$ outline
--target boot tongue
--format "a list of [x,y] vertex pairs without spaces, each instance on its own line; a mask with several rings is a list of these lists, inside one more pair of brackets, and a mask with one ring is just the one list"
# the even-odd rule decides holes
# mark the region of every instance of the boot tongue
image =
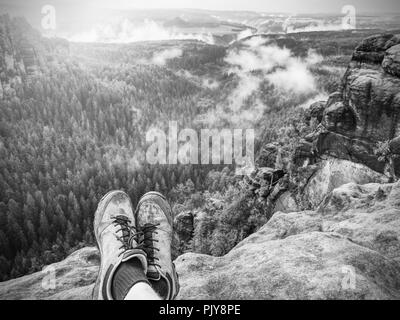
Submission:
[[[154,262],[154,255],[155,251],[153,248],[154,243],[153,242],[153,235],[154,229],[151,224],[146,224],[144,228],[148,227],[147,228],[144,234],[144,241],[145,249],[148,259],[151,263]],[[152,280],[159,281],[161,276],[156,266],[150,264],[148,267],[147,277]]]
[[151,280],[157,281],[161,279],[161,275],[156,268],[157,267],[151,266],[149,266],[148,270],[146,276],[147,274],[148,279]]

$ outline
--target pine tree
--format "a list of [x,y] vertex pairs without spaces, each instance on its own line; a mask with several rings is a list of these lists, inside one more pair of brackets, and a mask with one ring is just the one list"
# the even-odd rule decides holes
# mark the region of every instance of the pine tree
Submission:
[[39,234],[41,239],[44,240],[48,239],[50,234],[50,229],[48,221],[44,211],[41,211],[40,215]]

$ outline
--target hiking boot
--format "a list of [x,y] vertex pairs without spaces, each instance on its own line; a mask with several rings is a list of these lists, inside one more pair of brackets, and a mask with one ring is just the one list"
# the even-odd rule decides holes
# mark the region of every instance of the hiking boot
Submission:
[[138,248],[137,239],[137,234],[135,229],[134,216],[130,199],[127,194],[121,191],[112,191],[105,195],[99,203],[95,214],[94,223],[94,229],[98,247],[100,251],[101,264],[92,297],[97,300],[113,300],[112,289],[112,282],[115,272],[120,264],[134,258],[138,259],[143,267],[145,274],[147,271],[147,261],[146,254],[142,249]]
[[164,196],[156,192],[148,192],[139,201],[135,214],[137,227],[141,234],[141,238],[140,243],[146,252],[148,266],[147,273],[147,277],[153,288],[164,300],[171,300],[175,298],[179,291],[179,280],[171,256],[171,245],[173,234],[173,224],[172,211]]

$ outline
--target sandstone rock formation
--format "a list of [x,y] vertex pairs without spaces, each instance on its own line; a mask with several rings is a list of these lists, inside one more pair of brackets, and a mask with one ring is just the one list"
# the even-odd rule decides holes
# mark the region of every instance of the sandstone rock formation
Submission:
[[99,256],[97,248],[89,247],[77,251],[72,254],[63,261],[45,267],[42,272],[39,272],[16,279],[0,283],[0,299],[4,300],[27,299],[79,299],[83,300],[90,299],[92,288],[96,278],[99,267]]
[[[287,213],[279,212],[261,229],[240,243],[225,256],[217,257],[192,253],[181,255],[175,262],[180,278],[181,290],[178,299],[400,299],[400,183],[392,184],[371,184],[359,185],[350,182],[334,190],[327,196],[317,210]],[[98,254],[96,248],[85,248],[76,252],[65,260],[47,267],[44,271],[6,282],[0,283],[0,299],[89,299],[98,268]],[[52,271],[55,276],[55,286],[49,288],[46,281]]]
[[187,251],[189,251],[191,242],[195,228],[194,222],[195,218],[195,214],[190,211],[184,211],[175,216],[174,221],[175,239],[175,244],[176,250],[174,253],[175,257]]
[[365,185],[347,184],[331,192],[317,211],[310,211],[287,213],[276,213],[273,217],[263,228],[240,243],[227,255],[219,258],[190,253],[180,256],[176,262],[182,285],[181,298],[195,299],[199,298],[256,299],[367,299],[400,298],[400,263],[399,239],[400,231],[399,200],[400,184],[369,184]]
[[319,163],[318,168],[307,180],[301,192],[303,198],[309,202],[309,207],[314,208],[318,207],[326,196],[335,189],[345,184],[350,183],[364,184],[373,182],[378,183],[384,183],[388,181],[387,177],[372,170],[366,166],[360,164],[345,160],[330,157]]
[[[321,124],[314,133],[305,138],[295,155],[294,162],[300,164],[315,162],[316,156],[327,155],[363,164],[376,171],[383,173],[385,169],[385,163],[379,160],[374,153],[377,143],[394,139],[400,135],[400,75],[399,71],[400,41],[400,35],[385,34],[370,37],[364,40],[356,49],[353,54],[352,60],[343,78],[341,87],[339,91],[331,95],[325,106],[313,106],[312,110],[316,108],[319,112],[310,112],[310,117],[315,116]],[[400,174],[400,158],[394,160],[395,173]],[[322,118],[318,115],[323,110]]]

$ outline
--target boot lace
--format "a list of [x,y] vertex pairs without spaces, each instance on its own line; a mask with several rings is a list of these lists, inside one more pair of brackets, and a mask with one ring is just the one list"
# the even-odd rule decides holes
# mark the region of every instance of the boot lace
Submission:
[[154,224],[148,223],[141,228],[141,232],[140,232],[143,236],[140,242],[140,244],[146,252],[147,253],[148,265],[151,266],[157,266],[161,268],[161,266],[157,263],[159,259],[158,258],[154,256],[155,251],[160,251],[156,244],[160,241],[156,240],[158,239],[154,239],[154,235],[158,234],[157,228],[160,224]]
[[138,242],[138,238],[141,232],[137,232],[136,228],[130,225],[130,221],[129,218],[123,215],[119,215],[114,217],[113,218],[113,224],[116,226],[121,228],[117,230],[117,232],[122,231],[122,236],[115,235],[118,240],[122,243],[121,247],[118,249],[124,249],[117,255],[119,256],[123,254],[127,250],[140,248],[140,246],[135,246]]

